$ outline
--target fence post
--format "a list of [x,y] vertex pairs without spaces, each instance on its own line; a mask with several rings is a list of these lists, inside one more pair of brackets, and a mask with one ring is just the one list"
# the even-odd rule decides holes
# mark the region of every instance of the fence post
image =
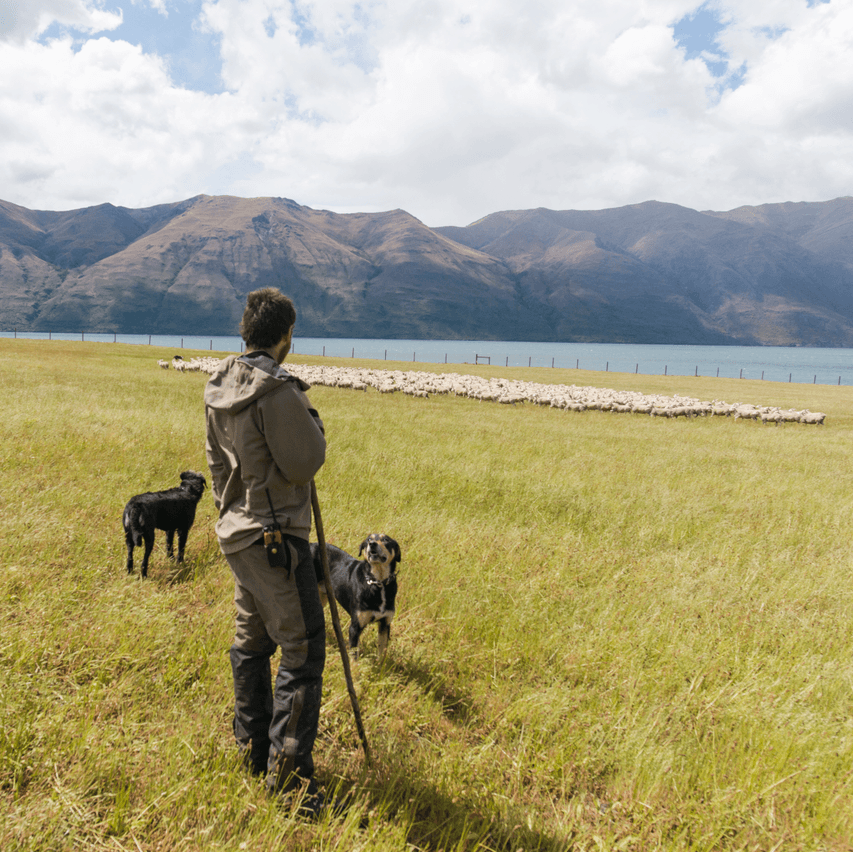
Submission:
[[636,363],[635,366],[635,375],[638,374],[638,363]]

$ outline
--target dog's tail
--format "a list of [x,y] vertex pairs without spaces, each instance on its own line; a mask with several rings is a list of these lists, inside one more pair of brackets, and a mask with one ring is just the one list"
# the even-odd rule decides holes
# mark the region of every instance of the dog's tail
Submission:
[[138,505],[130,504],[125,509],[123,517],[123,523],[125,531],[131,536],[134,546],[142,546],[143,542],[142,529],[142,510]]

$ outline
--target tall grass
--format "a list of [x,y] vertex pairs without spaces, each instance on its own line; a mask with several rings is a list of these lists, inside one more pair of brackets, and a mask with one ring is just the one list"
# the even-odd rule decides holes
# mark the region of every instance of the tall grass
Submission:
[[160,371],[155,362],[172,351],[112,344],[0,340],[0,374],[6,405],[0,429],[0,674],[2,681],[0,744],[0,843],[4,849],[355,849],[390,850],[733,849],[853,849],[853,629],[851,625],[851,454],[853,391],[845,388],[724,380],[473,367],[466,372],[791,406],[828,412],[825,427],[772,426],[714,418],[675,421],[595,412],[577,414],[523,405],[507,407],[455,398],[422,399],[316,387],[310,393],[326,424],[330,453],[318,480],[327,540],[353,552],[367,532],[385,530],[402,544],[401,588],[388,659],[379,666],[372,631],[353,670],[375,763],[363,765],[336,649],[330,647],[316,760],[321,781],[353,792],[355,804],[345,819],[306,824],[237,766],[230,731],[231,582],[212,530],[216,511],[204,496],[182,568],[167,561],[159,537],[147,582],[125,575],[121,509],[134,492],[171,486],[184,468],[206,471],[201,397],[206,376]]

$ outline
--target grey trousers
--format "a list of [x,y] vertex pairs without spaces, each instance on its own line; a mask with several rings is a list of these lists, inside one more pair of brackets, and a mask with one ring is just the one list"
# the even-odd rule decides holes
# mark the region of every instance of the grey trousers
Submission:
[[[234,733],[237,744],[254,774],[267,774],[267,786],[272,790],[288,790],[304,779],[311,779],[314,769],[312,752],[317,733],[325,658],[325,622],[309,546],[304,540],[285,535],[286,545],[291,549],[292,569],[269,567],[264,547],[256,545],[226,556],[235,579],[236,631],[230,652],[235,696]],[[277,646],[282,650],[274,690],[271,683],[270,660]]]

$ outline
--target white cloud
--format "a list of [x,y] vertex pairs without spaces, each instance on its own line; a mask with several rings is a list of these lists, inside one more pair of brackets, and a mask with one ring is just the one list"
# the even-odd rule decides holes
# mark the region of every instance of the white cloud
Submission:
[[231,96],[203,96],[172,87],[162,61],[128,44],[101,38],[85,41],[78,50],[70,39],[55,40],[48,45],[6,46],[0,53],[0,121],[16,130],[11,137],[4,135],[0,165],[0,185],[15,188],[27,205],[47,209],[66,208],[107,201],[134,206],[155,203],[167,197],[178,199],[198,179],[197,193],[204,190],[204,174],[235,152],[236,141],[228,132],[231,122],[240,117],[240,109]]
[[853,4],[837,2],[814,7],[804,14],[801,8],[796,27],[787,29],[765,47],[760,57],[749,69],[749,87],[729,95],[722,113],[733,122],[749,121],[753,126],[808,138],[826,133],[849,133],[853,100]]
[[0,42],[22,42],[40,35],[51,23],[56,22],[84,32],[99,32],[115,28],[121,21],[121,16],[101,9],[89,0],[4,0],[0,0]]
[[[689,58],[673,36],[673,25],[704,5],[695,0],[468,0],[198,0],[199,21],[219,50],[226,94],[212,95],[179,87],[170,77],[170,59],[121,41],[86,36],[115,25],[117,18],[85,0],[34,0],[23,19],[8,18],[9,0],[0,0],[0,181],[6,199],[45,210],[108,201],[134,207],[206,193],[288,196],[304,204],[344,211],[404,208],[431,224],[462,224],[495,210],[535,206],[587,208],[614,206],[655,198],[704,209],[783,200],[819,200],[850,193],[853,89],[853,0],[808,5],[802,0],[710,0],[722,27],[715,39],[730,76],[718,78],[698,54]],[[63,24],[73,35],[37,41],[53,20]],[[168,14],[168,0],[148,0],[151,7]],[[732,72],[739,68],[741,85],[731,91]]]

